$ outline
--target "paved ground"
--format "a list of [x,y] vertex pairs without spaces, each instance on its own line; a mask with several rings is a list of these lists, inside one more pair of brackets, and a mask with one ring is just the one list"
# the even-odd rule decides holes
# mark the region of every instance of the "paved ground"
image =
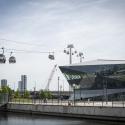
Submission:
[[41,100],[29,101],[30,102],[22,101],[23,100],[19,101],[13,102],[15,101],[11,102],[8,103],[24,104],[34,104],[49,105],[61,105],[70,106],[68,105],[75,106],[73,105],[78,106],[97,106],[101,107],[99,106],[104,107],[125,107],[125,102],[121,101],[107,102],[98,102],[100,101],[96,102],[98,101],[91,102],[93,101],[78,102],[60,101],[58,103],[58,100],[53,100],[55,101],[49,100],[47,102],[39,101]]

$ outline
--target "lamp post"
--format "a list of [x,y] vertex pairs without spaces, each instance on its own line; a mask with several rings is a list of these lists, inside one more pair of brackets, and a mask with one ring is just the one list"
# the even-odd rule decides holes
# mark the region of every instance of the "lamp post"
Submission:
[[35,99],[36,93],[36,86],[32,89],[34,89],[34,105],[36,103]]
[[104,95],[104,100],[106,101],[106,105],[108,103],[108,99],[107,88],[107,78],[105,73],[106,69],[104,67],[103,71],[103,75],[102,73],[103,77],[103,83]]
[[60,95],[59,88],[59,83],[60,77],[58,75],[58,104],[59,102]]
[[108,99],[107,88],[107,79],[105,77],[106,86],[105,84],[106,92],[106,104],[108,104]]
[[75,89],[76,85],[74,84],[73,83],[73,88],[74,92],[73,90],[74,95],[73,93],[74,97],[73,101],[74,103],[74,107],[75,105]]

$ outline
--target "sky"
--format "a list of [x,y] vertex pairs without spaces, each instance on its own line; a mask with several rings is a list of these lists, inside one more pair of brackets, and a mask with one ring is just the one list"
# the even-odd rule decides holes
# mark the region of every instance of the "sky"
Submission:
[[[17,89],[20,78],[23,74],[27,75],[28,79],[28,90],[33,90],[35,85],[37,90],[44,89],[46,85],[50,75],[51,71],[56,63],[59,66],[69,64],[69,59],[68,55],[64,54],[63,51],[69,43],[74,45],[74,50],[76,50],[84,53],[84,61],[98,59],[125,59],[125,8],[125,0],[0,0],[0,48],[3,47],[5,48],[5,54],[7,59],[10,57],[9,49],[13,49],[13,56],[15,56],[17,60],[16,64],[0,64],[0,79],[7,79],[10,87],[14,89]],[[55,73],[50,86],[50,90],[57,90],[57,82],[58,75],[60,78],[60,86],[64,86],[64,90],[68,90],[68,84],[66,80],[58,68]],[[48,59],[48,53],[36,53],[36,51],[43,52],[53,52],[54,50],[55,60],[53,61]],[[74,54],[73,59],[73,63],[79,63],[79,59]],[[17,49],[18,50],[32,51],[32,53],[18,53]]]

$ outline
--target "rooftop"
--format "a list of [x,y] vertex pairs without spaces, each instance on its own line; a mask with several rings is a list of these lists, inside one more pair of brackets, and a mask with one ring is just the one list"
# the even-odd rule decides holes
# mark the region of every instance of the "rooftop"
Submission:
[[80,63],[76,63],[68,65],[65,66],[80,66],[93,65],[105,65],[110,64],[108,65],[113,64],[125,64],[125,60],[110,60],[100,59],[96,59],[98,60],[87,61]]

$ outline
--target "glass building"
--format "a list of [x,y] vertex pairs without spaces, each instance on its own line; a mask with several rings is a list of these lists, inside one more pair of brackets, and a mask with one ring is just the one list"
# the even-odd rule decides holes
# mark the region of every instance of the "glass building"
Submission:
[[[84,62],[82,63],[74,64],[65,66],[61,66],[59,67],[62,72],[70,85],[73,87],[74,85],[78,87],[76,88],[75,89],[75,98],[79,100],[85,99],[92,98],[96,100],[105,99],[111,100],[112,99],[118,100],[119,99],[124,99],[125,91],[125,60],[107,60],[99,59],[97,60]],[[71,100],[73,97],[73,95],[71,95]]]

